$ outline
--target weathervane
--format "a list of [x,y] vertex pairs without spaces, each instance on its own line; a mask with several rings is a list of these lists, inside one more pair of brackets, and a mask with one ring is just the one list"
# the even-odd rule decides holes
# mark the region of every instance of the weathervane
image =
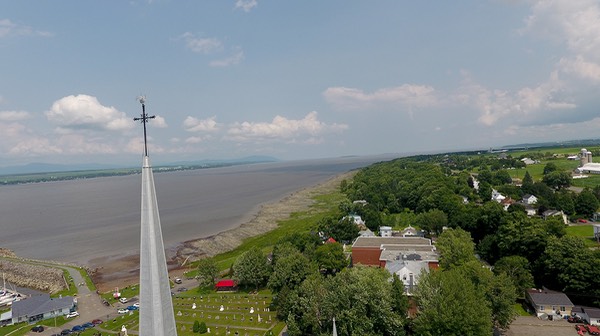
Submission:
[[148,116],[145,111],[145,103],[146,97],[144,96],[139,96],[138,99],[142,106],[142,110],[141,117],[132,119],[136,121],[140,120],[143,125],[144,135],[144,150],[145,156],[148,156],[147,146],[146,125],[147,121],[148,123],[148,119],[153,119],[157,116],[153,115],[154,116]]

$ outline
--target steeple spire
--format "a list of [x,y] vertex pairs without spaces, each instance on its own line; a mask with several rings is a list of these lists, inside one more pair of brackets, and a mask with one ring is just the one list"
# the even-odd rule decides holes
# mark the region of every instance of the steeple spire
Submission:
[[141,120],[144,125],[144,132],[145,154],[142,167],[141,212],[140,258],[140,297],[139,334],[145,336],[176,336],[177,334],[171,295],[159,213],[151,164],[147,152],[145,122],[155,116],[149,117],[145,114],[144,100],[140,99],[142,106],[142,117],[133,120]]
[[148,121],[148,119],[153,119],[157,116],[153,115],[149,117],[145,111],[145,103],[146,97],[144,96],[139,96],[138,99],[142,106],[142,110],[141,117],[132,119],[135,121],[139,121],[143,124],[144,136],[144,156],[148,156],[147,143],[146,128],[146,124]]

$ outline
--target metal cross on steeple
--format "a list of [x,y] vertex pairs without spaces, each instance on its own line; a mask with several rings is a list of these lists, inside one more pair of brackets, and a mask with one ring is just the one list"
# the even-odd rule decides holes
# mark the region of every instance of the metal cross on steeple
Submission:
[[148,123],[148,119],[153,119],[157,116],[153,115],[154,116],[148,116],[145,111],[145,96],[139,96],[138,99],[142,106],[142,110],[141,117],[132,119],[135,121],[139,121],[143,124],[144,136],[144,152],[145,156],[148,156],[147,146],[146,125],[147,121]]

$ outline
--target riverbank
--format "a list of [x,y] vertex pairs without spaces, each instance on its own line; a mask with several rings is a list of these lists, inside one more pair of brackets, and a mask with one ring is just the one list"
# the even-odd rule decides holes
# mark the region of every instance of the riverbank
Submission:
[[[292,213],[309,210],[310,206],[314,204],[314,197],[335,191],[339,187],[342,180],[350,179],[357,171],[351,171],[333,177],[322,183],[296,191],[274,202],[261,205],[254,216],[249,218],[246,222],[239,226],[208,237],[190,240],[183,242],[172,251],[167,251],[169,259],[168,264],[171,276],[180,276],[185,268],[180,265],[185,261],[189,262],[204,257],[209,257],[232,250],[238,246],[247,238],[260,235],[275,229],[280,221],[289,218]],[[104,257],[95,259],[92,268],[92,278],[99,291],[104,292],[112,290],[117,287],[125,287],[139,282],[139,255],[130,255],[122,257]]]

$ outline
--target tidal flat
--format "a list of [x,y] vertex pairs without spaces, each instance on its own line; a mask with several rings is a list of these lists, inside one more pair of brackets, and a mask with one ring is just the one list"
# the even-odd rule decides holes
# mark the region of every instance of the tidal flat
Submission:
[[[112,260],[139,254],[140,201],[141,181],[140,175],[110,177],[8,186],[0,187],[0,247],[11,249],[20,257],[68,262],[93,267],[101,260],[108,263]],[[388,160],[396,156],[369,156],[270,163],[154,174],[164,242],[168,253],[174,255],[178,246],[183,242],[212,236],[239,226],[251,220],[258,212],[262,205],[280,200],[298,190],[321,183],[339,174],[380,161]]]

